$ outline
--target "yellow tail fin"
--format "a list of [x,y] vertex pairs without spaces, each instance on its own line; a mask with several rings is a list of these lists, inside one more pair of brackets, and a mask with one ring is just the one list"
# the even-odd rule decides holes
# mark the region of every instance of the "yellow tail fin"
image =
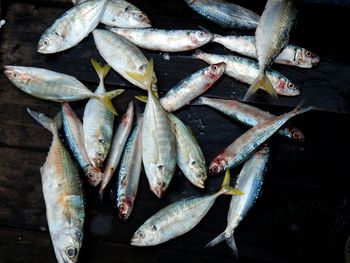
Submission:
[[107,64],[103,66],[96,61],[95,59],[91,59],[91,62],[95,70],[101,81],[104,80],[104,79],[108,73],[110,69],[110,66]]
[[271,95],[274,99],[278,99],[277,94],[271,82],[267,76],[266,76],[265,72],[261,72],[251,85],[246,94],[243,100],[245,101],[249,99],[249,97],[253,94],[261,87],[263,87],[265,91]]
[[238,189],[230,186],[230,173],[229,168],[226,168],[226,171],[225,176],[223,181],[222,186],[219,192],[219,193],[229,195],[244,195],[244,193]]
[[131,72],[127,72],[128,77],[129,76],[139,83],[144,86],[146,90],[151,90],[152,81],[153,75],[153,69],[154,63],[152,58],[146,66],[146,69],[144,74],[142,74]]
[[117,96],[124,92],[124,90],[122,89],[118,89],[108,92],[105,93],[101,95],[96,95],[96,97],[99,101],[105,105],[107,109],[111,111],[113,114],[118,115],[117,112],[112,103],[111,100],[112,99]]
[[139,96],[135,96],[136,99],[142,102],[147,103],[148,99],[148,96],[140,95]]

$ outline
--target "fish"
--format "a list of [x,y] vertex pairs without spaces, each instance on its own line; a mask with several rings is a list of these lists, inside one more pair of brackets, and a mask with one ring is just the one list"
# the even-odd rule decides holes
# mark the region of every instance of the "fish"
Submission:
[[160,103],[151,90],[151,86],[153,67],[153,60],[151,60],[147,66],[145,74],[127,73],[145,87],[148,89],[148,100],[144,110],[142,130],[142,157],[146,175],[149,182],[151,191],[158,197],[161,198],[168,187],[175,171],[176,163],[176,142],[168,116],[168,114],[163,108]]
[[185,125],[182,121],[173,114],[168,115],[170,121],[173,126],[176,142],[176,147],[177,153],[176,155],[177,163],[185,176],[192,184],[200,188],[204,188],[204,185],[207,178],[207,168],[204,155],[196,139],[192,133],[191,129]]
[[118,213],[119,218],[124,221],[128,219],[132,211],[137,192],[140,175],[141,171],[142,163],[142,158],[141,151],[142,153],[141,139],[142,119],[142,115],[139,117],[136,125],[133,129],[129,137],[127,142],[121,159],[119,173],[117,183],[117,191],[116,202]]
[[57,102],[76,101],[91,98],[96,98],[109,109],[112,113],[117,114],[117,113],[111,101],[111,99],[122,93],[124,89],[118,89],[97,95],[92,92],[83,84],[74,77],[64,74],[40,68],[17,66],[4,66],[5,70],[4,73],[15,86],[24,92],[38,98]]
[[66,12],[55,21],[53,25],[46,29],[39,41],[37,50],[39,53],[48,54],[60,52],[66,50],[75,46],[89,34],[98,24],[102,16],[108,0],[91,0],[75,6]]
[[[297,45],[290,44],[285,46],[279,55],[274,59],[274,63],[286,65],[294,66],[302,68],[311,68],[319,63],[320,57],[316,54],[308,49],[297,46]],[[224,46],[228,49],[232,51],[248,57],[257,58],[255,43],[255,36],[243,36],[233,35],[223,36],[215,34],[212,41],[220,44]]]
[[[151,27],[151,22],[147,15],[135,6],[128,2],[123,0],[108,0],[103,14],[101,18],[100,22],[106,25],[121,28],[146,28]],[[73,4],[78,4],[88,1],[86,0],[79,0],[81,1],[72,0]]]
[[[83,122],[84,142],[87,155],[90,161],[94,167],[100,167],[103,162],[108,154],[110,147],[112,139],[113,134],[113,130],[114,114],[110,111],[102,104],[95,98],[91,98],[86,105],[84,111]],[[100,81],[98,86],[95,92],[96,95],[102,94],[106,92],[104,84],[104,79],[108,73],[111,68],[107,65],[102,66],[96,60],[91,60],[93,66],[98,76]]]
[[256,125],[243,134],[227,147],[216,156],[209,166],[210,173],[214,175],[219,173],[223,171],[227,168],[232,168],[238,165],[243,162],[252,155],[253,152],[276,132],[290,119],[295,116],[309,111],[315,109],[313,106],[303,108],[299,105],[293,110],[287,113],[275,117],[266,121],[260,123]]
[[255,29],[258,25],[260,17],[259,15],[250,10],[245,8],[223,0],[185,0],[185,2],[190,8],[198,13],[207,19],[225,28],[238,29]]
[[269,155],[269,147],[265,145],[251,156],[245,163],[240,173],[236,182],[236,187],[245,194],[241,196],[232,196],[229,209],[227,221],[227,226],[223,233],[222,233],[210,242],[206,247],[212,247],[224,240],[225,240],[236,256],[238,256],[238,250],[234,238],[234,231],[239,225],[239,224],[253,206],[258,197],[263,184],[264,176],[266,172]]
[[93,166],[89,159],[85,148],[84,139],[83,125],[78,117],[67,102],[63,103],[61,108],[62,114],[64,132],[67,139],[68,144],[75,158],[82,169],[89,183],[93,186],[97,186],[101,182],[102,178],[102,173],[98,167]]
[[242,195],[243,193],[238,189],[229,186],[230,180],[230,172],[227,170],[222,187],[218,192],[210,195],[189,197],[178,201],[171,204],[162,209],[152,216],[142,225],[139,228],[134,234],[131,240],[131,245],[136,246],[154,246],[175,238],[188,232],[198,224],[214,204],[218,196],[223,194],[232,195]]
[[[253,83],[254,79],[258,76],[259,72],[259,67],[257,63],[253,60],[237,56],[231,55],[223,55],[209,54],[199,50],[195,50],[197,51],[192,55],[194,58],[202,60],[209,64],[213,64],[221,62],[226,62],[225,74],[241,82],[249,84]],[[299,88],[285,76],[278,72],[273,70],[267,70],[266,73],[272,84],[275,90],[278,95],[289,96],[296,96],[300,94]]]
[[[92,32],[93,34],[94,40],[97,48],[100,54],[107,63],[120,75],[131,83],[140,88],[145,89],[143,85],[136,81],[127,74],[127,72],[131,72],[139,74],[144,74],[148,60],[138,48],[133,44],[123,37],[119,36],[119,35],[106,30],[96,29]],[[157,89],[157,79],[155,74],[153,71],[152,85],[152,89],[155,90]]]
[[[205,97],[201,97],[192,103],[192,105],[204,105],[209,106],[225,114],[231,118],[240,122],[248,126],[252,127],[260,123],[276,117],[276,116],[251,105],[240,102],[236,100],[218,99]],[[299,142],[305,142],[305,137],[301,131],[295,127],[288,125],[281,128],[276,132],[280,135],[288,138],[294,141]]]
[[273,97],[277,98],[277,95],[269,78],[266,74],[266,70],[289,42],[289,33],[295,19],[296,14],[293,3],[293,0],[268,0],[255,33],[256,37],[255,42],[259,64],[259,74],[253,82],[245,95],[244,100],[246,100],[262,86]]
[[112,177],[113,176],[118,165],[125,145],[131,131],[133,122],[134,114],[134,104],[132,100],[128,106],[126,113],[122,117],[118,128],[114,135],[110,153],[108,158],[106,164],[102,181],[99,192],[101,201],[103,198],[103,194],[104,190]]
[[27,110],[30,115],[45,128],[51,132],[53,136],[52,142],[45,162],[40,169],[43,193],[46,209],[46,215],[50,234],[57,260],[60,263],[74,263],[78,261],[79,254],[83,238],[83,228],[85,216],[83,191],[78,171],[69,153],[65,148],[59,137],[58,129],[60,128],[62,122],[61,113],[58,114],[54,120],[47,117],[42,113],[33,111],[28,108]]
[[150,28],[142,29],[133,29],[113,28],[109,28],[110,31],[124,37],[132,43],[142,48],[149,50],[167,52],[178,52],[191,50],[202,46],[210,42],[213,38],[213,34],[206,30],[170,30]]

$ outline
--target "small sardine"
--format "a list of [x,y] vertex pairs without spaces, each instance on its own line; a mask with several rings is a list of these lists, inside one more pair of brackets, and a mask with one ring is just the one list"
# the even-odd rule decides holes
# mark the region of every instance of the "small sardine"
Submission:
[[[217,99],[205,97],[199,97],[192,105],[206,105],[218,110],[223,113],[227,115],[233,119],[238,121],[248,126],[252,127],[260,123],[276,117],[276,116],[251,105],[240,102],[236,100]],[[305,138],[302,132],[298,129],[292,126],[288,125],[278,130],[278,134],[298,142],[304,142]]]
[[92,165],[87,155],[84,143],[84,138],[83,125],[78,117],[71,108],[67,102],[62,104],[62,112],[63,126],[66,138],[69,146],[75,158],[84,172],[88,180],[91,185],[96,186],[100,183],[102,178],[102,174],[99,168]]
[[[197,50],[193,55],[194,58],[201,59],[209,64],[213,64],[221,62],[225,62],[226,64],[225,73],[235,79],[244,83],[251,84],[258,75],[259,73],[259,67],[257,63],[253,60],[237,56],[231,55],[218,55],[205,53],[201,51]],[[280,73],[276,71],[272,70],[267,70],[267,74],[274,88],[279,95],[290,96],[296,96],[300,94],[298,87],[288,79]]]
[[46,208],[46,215],[51,238],[58,263],[70,263],[77,262],[83,238],[83,228],[85,215],[84,208],[84,199],[78,171],[69,154],[60,140],[58,131],[62,122],[60,114],[53,120],[40,113],[27,109],[30,115],[44,127],[50,131],[53,135],[53,140],[48,155],[44,164],[40,169],[44,199]]
[[15,66],[5,66],[5,70],[4,73],[14,85],[26,93],[41,99],[59,102],[70,101],[76,101],[91,98],[95,98],[105,105],[109,110],[115,114],[117,114],[115,109],[111,101],[111,99],[123,92],[125,90],[119,89],[97,95],[92,92],[83,84],[74,77],[64,74],[40,68]]
[[[318,55],[304,48],[291,44],[286,46],[276,58],[275,57],[274,63],[294,66],[304,68],[311,68],[319,63],[320,59]],[[240,36],[236,35],[222,36],[215,34],[212,41],[220,44],[224,46],[228,49],[235,52],[251,58],[257,58],[255,43],[255,37],[251,36]]]
[[185,0],[186,4],[192,9],[207,19],[225,28],[229,28],[250,29],[255,29],[258,25],[260,17],[255,13],[245,8],[223,0]]
[[209,167],[210,172],[213,174],[217,174],[221,172],[227,168],[231,168],[237,166],[251,156],[253,152],[276,132],[290,119],[295,116],[314,109],[313,107],[302,108],[298,107],[288,113],[278,116],[266,121],[260,123],[250,129],[237,139],[214,158]]
[[[145,87],[131,77],[126,73],[128,72],[140,74],[144,74],[148,60],[138,48],[133,44],[124,38],[116,34],[106,30],[96,29],[93,32],[93,34],[96,46],[100,54],[107,63],[118,73],[127,80],[133,84],[143,89]],[[157,80],[155,75],[153,71],[152,89],[156,90],[156,86]]]
[[227,243],[237,257],[238,252],[234,238],[234,231],[238,226],[241,221],[252,207],[259,195],[263,183],[264,175],[266,171],[269,154],[269,149],[267,146],[263,146],[260,150],[255,153],[245,163],[240,173],[236,182],[236,187],[245,194],[242,196],[232,196],[227,220],[227,226],[224,232],[210,242],[207,246],[211,247],[226,239]]
[[186,51],[194,49],[204,45],[211,41],[213,37],[213,34],[207,31],[203,30],[168,30],[151,28],[141,29],[132,29],[110,28],[109,30],[128,39],[132,43],[142,48],[150,50],[168,52],[175,52]]
[[137,192],[140,174],[141,173],[142,161],[141,133],[142,125],[142,115],[138,119],[137,124],[132,131],[129,137],[124,150],[121,161],[120,166],[118,179],[117,184],[117,206],[119,218],[124,221],[128,219],[132,211]]
[[90,33],[99,23],[108,0],[91,0],[76,6],[75,6],[66,12],[54,22],[54,24],[47,29],[41,37],[38,44],[38,52],[46,54],[59,52],[70,48],[76,45]]

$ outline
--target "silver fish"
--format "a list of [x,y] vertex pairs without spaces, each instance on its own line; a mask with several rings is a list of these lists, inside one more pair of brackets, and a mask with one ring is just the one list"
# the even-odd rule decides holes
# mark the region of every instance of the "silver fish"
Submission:
[[70,48],[76,45],[90,33],[98,24],[103,14],[107,1],[108,0],[91,0],[76,6],[75,6],[66,12],[54,22],[54,24],[47,29],[41,37],[38,44],[38,52],[46,54],[59,52]]
[[169,114],[168,117],[173,126],[176,142],[176,148],[177,152],[176,156],[178,165],[188,180],[197,187],[204,188],[204,184],[207,178],[207,168],[204,155],[196,139],[193,135],[191,130],[179,119],[173,114]]
[[[110,147],[112,139],[113,133],[113,127],[114,115],[102,104],[98,100],[91,98],[88,102],[85,107],[83,119],[84,141],[85,147],[88,157],[90,161],[95,167],[99,167],[103,162],[108,154]],[[99,77],[100,81],[99,85],[95,92],[96,95],[105,93],[104,78],[108,74],[110,67],[107,65],[103,66],[103,67],[94,60],[91,61]]]
[[[304,68],[311,68],[319,63],[320,59],[318,55],[304,48],[295,45],[289,44],[283,49],[279,55],[275,58],[274,63],[299,67]],[[240,36],[236,35],[222,36],[215,34],[212,41],[221,44],[230,50],[248,57],[257,58],[255,43],[255,36]]]
[[111,99],[125,91],[121,89],[112,91],[97,95],[92,92],[83,84],[74,77],[64,74],[40,68],[15,66],[5,66],[5,70],[4,73],[14,85],[26,93],[38,98],[58,102],[83,100],[89,98],[96,98],[108,108],[112,113],[117,114],[111,101]]
[[84,143],[84,138],[83,125],[78,117],[71,108],[67,102],[62,104],[62,112],[63,126],[66,138],[67,138],[68,144],[73,154],[80,166],[83,170],[88,180],[91,185],[96,186],[100,183],[102,178],[102,174],[99,168],[92,165],[87,155]]
[[46,215],[50,233],[56,257],[59,263],[77,263],[83,237],[83,227],[85,215],[84,208],[84,199],[79,174],[68,152],[63,145],[59,138],[58,130],[61,124],[61,116],[59,115],[53,120],[40,113],[27,109],[30,115],[44,127],[50,131],[53,135],[53,140],[48,155],[44,164],[40,170],[41,175],[43,192],[46,208]]
[[[107,25],[122,28],[144,28],[151,27],[151,22],[145,13],[143,12],[135,6],[128,2],[123,0],[109,0],[106,6],[100,22]],[[88,1],[86,0],[79,0],[81,1],[72,0],[73,4],[78,4]]]
[[263,13],[261,17],[255,34],[256,38],[255,43],[259,65],[259,74],[251,85],[246,94],[245,99],[247,99],[257,90],[263,85],[266,91],[273,96],[277,96],[272,84],[266,74],[266,70],[289,42],[289,32],[295,19],[295,10],[293,4],[293,0],[268,0]]
[[227,243],[233,251],[235,255],[239,255],[234,238],[234,231],[238,226],[242,219],[246,216],[247,212],[251,209],[259,195],[263,183],[264,175],[266,171],[269,154],[269,147],[264,146],[245,162],[236,182],[236,187],[245,194],[242,196],[232,196],[227,220],[227,226],[224,232],[210,242],[207,246],[211,247],[226,239]]
[[124,221],[128,219],[132,211],[137,192],[139,180],[142,164],[142,158],[141,151],[142,153],[141,139],[142,119],[142,115],[138,119],[137,124],[132,131],[129,137],[127,142],[122,156],[117,184],[117,206],[119,218]]
[[[93,34],[96,46],[100,54],[114,70],[127,80],[133,84],[143,89],[145,89],[143,85],[136,81],[126,73],[129,72],[140,74],[144,73],[148,62],[147,58],[143,54],[136,46],[124,38],[114,33],[107,31],[108,30],[94,29]],[[153,72],[153,77],[152,88],[156,91],[156,86],[157,80],[155,75]]]
[[186,4],[192,9],[209,20],[225,28],[253,29],[257,28],[259,21],[259,15],[245,8],[223,0],[185,0]]
[[[197,50],[193,55],[194,58],[201,59],[209,64],[213,64],[221,62],[225,62],[226,64],[225,73],[239,81],[244,83],[251,84],[258,75],[259,73],[259,67],[257,63],[253,60],[237,56],[231,55],[222,55],[210,54]],[[267,70],[267,74],[277,94],[287,96],[296,96],[300,94],[299,88],[293,83],[279,72],[272,70]]]
[[175,52],[186,51],[194,49],[204,45],[211,41],[213,37],[213,34],[207,31],[203,30],[170,30],[150,28],[142,29],[132,29],[110,28],[109,30],[115,33],[124,37],[134,44],[140,47],[145,49],[158,51],[169,52]]

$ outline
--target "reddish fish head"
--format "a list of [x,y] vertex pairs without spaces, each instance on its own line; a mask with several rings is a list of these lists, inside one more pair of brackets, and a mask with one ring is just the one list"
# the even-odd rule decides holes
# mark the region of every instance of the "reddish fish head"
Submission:
[[5,70],[4,73],[13,84],[18,87],[22,89],[26,89],[25,88],[29,83],[32,80],[33,76],[31,72],[30,68],[26,67],[16,66],[4,66]]
[[222,62],[211,65],[205,69],[204,73],[212,84],[214,82],[216,81],[221,77],[224,72],[226,67],[226,63]]
[[277,79],[277,83],[276,92],[281,95],[288,96],[296,96],[300,94],[300,90],[299,89],[296,85],[286,78],[281,77]]
[[190,38],[192,43],[196,46],[201,46],[211,41],[214,37],[214,35],[210,32],[206,30],[197,30],[199,31],[194,31],[190,33]]
[[294,59],[298,64],[300,66],[304,67],[309,68],[319,63],[320,59],[318,55],[304,48],[297,48],[296,50],[295,59]]
[[305,141],[305,137],[302,132],[298,129],[294,127],[287,127],[288,131],[289,130],[291,137],[292,140],[297,142],[301,142],[304,143]]
[[210,174],[215,175],[220,173],[224,171],[227,165],[226,166],[226,162],[219,154],[211,163],[209,166],[209,168]]
[[129,217],[133,208],[133,201],[129,198],[124,195],[123,195],[117,207],[118,209],[118,215],[121,220],[126,221]]
[[90,185],[95,186],[96,186],[101,182],[103,174],[99,168],[88,165],[85,169],[85,174]]

